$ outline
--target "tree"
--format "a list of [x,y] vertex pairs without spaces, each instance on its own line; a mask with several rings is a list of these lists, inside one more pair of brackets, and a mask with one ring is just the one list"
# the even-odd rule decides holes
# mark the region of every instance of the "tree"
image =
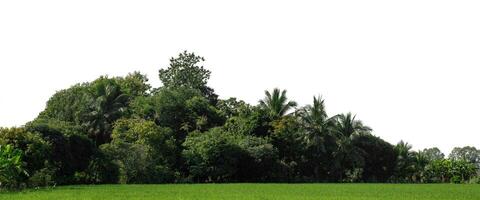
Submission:
[[[333,131],[335,120],[334,118],[328,118],[325,108],[324,100],[320,97],[313,97],[313,104],[305,106],[305,107],[297,111],[297,114],[301,120],[304,131],[304,139],[306,143],[307,150],[306,157],[308,157],[308,166],[311,166],[315,179],[325,178],[329,172],[330,168],[333,164],[333,154],[337,148],[336,142],[337,138],[333,135]],[[324,177],[320,177],[322,173]]]
[[158,125],[162,127],[170,127],[175,134],[175,138],[178,144],[182,144],[188,132],[196,130],[202,131],[217,126],[221,125],[225,122],[219,111],[215,107],[208,103],[208,100],[200,94],[197,90],[184,88],[173,89],[163,88],[151,96],[147,97],[138,98],[131,104],[131,108],[135,117],[142,118],[153,121]]
[[238,116],[247,110],[250,109],[251,106],[243,101],[232,97],[228,99],[224,100],[219,100],[216,106],[217,108],[222,114],[226,119],[228,119],[235,116]]
[[269,115],[266,110],[262,109],[257,106],[253,106],[245,105],[240,108],[239,111],[238,116],[233,116],[227,119],[223,127],[229,132],[236,133],[243,135],[251,135],[258,136],[262,137],[267,136],[273,132],[272,121]]
[[151,88],[151,86],[147,83],[148,79],[146,75],[139,73],[141,72],[134,71],[136,72],[130,73],[124,77],[120,77],[116,78],[117,81],[120,87],[122,92],[130,98],[130,100],[136,97],[141,96],[146,96],[148,95]]
[[449,156],[450,159],[457,160],[464,160],[468,162],[472,163],[476,165],[480,168],[480,150],[478,150],[474,147],[470,146],[466,146],[461,148],[459,147],[455,147],[452,151]]
[[267,181],[272,180],[278,177],[278,149],[276,148],[265,138],[248,135],[243,137],[239,142],[239,146],[249,155],[242,158],[245,158],[240,162],[239,171],[237,177],[238,181],[244,181],[248,182],[257,181]]
[[335,116],[336,121],[335,126],[336,127],[332,130],[341,138],[348,138],[356,134],[362,133],[369,132],[372,130],[370,127],[363,125],[362,121],[358,120],[355,120],[356,116],[351,113],[346,113],[348,114],[343,114]]
[[393,146],[387,142],[377,137],[367,133],[366,133],[355,136],[352,140],[352,144],[360,150],[363,160],[364,164],[362,168],[363,170],[361,181],[362,180],[365,182],[385,182],[391,178],[394,174],[395,166],[396,155],[395,150]]
[[406,142],[405,143],[402,139],[394,148],[396,153],[396,159],[395,178],[399,181],[404,182],[408,182],[412,181],[413,177],[413,173],[414,174],[416,169],[414,153],[411,151],[412,147],[411,145]]
[[161,127],[157,125],[152,121],[141,119],[120,119],[115,123],[112,135],[113,141],[122,141],[127,143],[147,145],[149,151],[154,157],[154,161],[156,164],[160,164],[170,168],[174,166],[173,165],[175,160],[175,140],[173,132],[170,128]]
[[341,180],[345,178],[345,174],[347,173],[351,174],[363,167],[364,163],[361,153],[357,147],[353,145],[352,140],[355,136],[362,134],[368,134],[372,129],[364,125],[360,120],[356,120],[354,115],[348,113],[334,116],[335,124],[332,130],[334,134],[337,138],[337,149],[333,155],[334,156],[335,164],[332,170],[334,175],[337,179]]
[[266,95],[264,99],[259,101],[260,105],[260,107],[268,111],[269,115],[274,119],[278,119],[280,117],[284,116],[290,109],[294,108],[297,104],[296,102],[292,101],[288,101],[286,94],[286,90],[279,91],[281,90],[277,88],[275,88],[271,94],[268,90],[265,91],[265,95]]
[[464,182],[468,180],[475,175],[476,171],[475,165],[465,160],[460,160],[443,159],[437,160],[431,162],[426,168],[426,176],[428,182],[441,182],[446,183],[450,182],[455,183],[460,183]]
[[423,153],[427,160],[431,162],[431,161],[444,159],[445,155],[436,147],[432,147],[434,148],[427,148],[421,151]]
[[89,83],[84,83],[80,84],[77,84],[67,89],[61,90],[55,93],[47,102],[45,110],[41,112],[37,118],[40,119],[54,119],[58,121],[63,121],[75,124],[80,126],[84,121],[84,117],[89,111],[88,106],[89,108],[90,102]]
[[180,53],[177,58],[170,58],[170,66],[166,69],[159,69],[159,77],[163,84],[167,88],[185,88],[199,90],[205,98],[206,97],[212,104],[216,104],[218,96],[215,94],[213,89],[207,86],[208,79],[210,78],[211,72],[203,67],[197,64],[206,60],[202,57],[186,51]]
[[84,124],[83,124],[87,129],[91,138],[93,138],[97,146],[109,142],[113,123],[118,119],[121,118],[125,111],[129,101],[128,96],[124,94],[116,81],[107,77],[101,77],[93,82],[90,90],[91,94],[89,110],[85,117]]
[[48,158],[50,168],[54,168],[49,172],[53,172],[55,177],[55,182],[58,184],[70,184],[75,183],[75,174],[79,172],[84,172],[87,168],[92,157],[95,151],[95,147],[92,141],[88,139],[85,135],[80,132],[75,132],[76,127],[65,123],[52,120],[47,121],[43,120],[37,120],[27,124],[25,128],[29,131],[34,133],[38,133],[44,140],[50,144],[51,152]]
[[304,141],[302,128],[301,125],[295,117],[291,116],[286,116],[272,122],[272,127],[273,131],[270,136],[271,142],[278,151],[278,155],[280,164],[280,168],[278,174],[278,179],[283,180],[294,180],[300,176],[300,167],[303,163],[303,156],[306,152],[306,146]]

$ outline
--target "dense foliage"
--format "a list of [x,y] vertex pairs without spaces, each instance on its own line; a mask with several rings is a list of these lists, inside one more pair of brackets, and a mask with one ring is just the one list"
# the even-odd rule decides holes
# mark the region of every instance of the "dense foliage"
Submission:
[[159,76],[164,86],[152,89],[146,76],[136,71],[124,77],[113,77],[103,76],[91,82],[78,84],[58,92],[50,98],[44,111],[35,119],[19,128],[0,128],[0,187],[31,187],[64,184],[209,182],[408,182],[416,183],[439,182],[461,183],[478,180],[478,172],[480,165],[480,151],[472,147],[455,148],[447,159],[437,147],[413,152],[411,145],[403,141],[393,145],[372,134],[372,129],[364,124],[351,113],[328,116],[325,107],[325,100],[321,97],[314,97],[311,105],[299,106],[288,98],[286,90],[275,89],[266,92],[257,105],[251,105],[235,98],[222,99],[207,85],[211,72],[200,65],[204,58],[188,52],[183,52],[176,58],[172,58],[170,66],[159,71]]

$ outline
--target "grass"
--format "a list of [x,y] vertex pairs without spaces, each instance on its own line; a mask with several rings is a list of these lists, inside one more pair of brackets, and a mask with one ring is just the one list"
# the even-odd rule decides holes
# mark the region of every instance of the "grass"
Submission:
[[417,200],[469,200],[480,199],[480,185],[429,184],[314,184],[190,184],[180,184],[176,185],[110,185],[88,186],[68,186],[58,187],[51,189],[29,190],[21,192],[14,192],[0,193],[0,199],[25,200],[45,200],[49,199],[70,200],[111,200],[134,199],[138,200],[163,199],[194,200],[201,199],[215,200],[220,199],[263,199],[314,199],[337,200],[370,200],[374,199],[391,200],[404,200],[408,199]]

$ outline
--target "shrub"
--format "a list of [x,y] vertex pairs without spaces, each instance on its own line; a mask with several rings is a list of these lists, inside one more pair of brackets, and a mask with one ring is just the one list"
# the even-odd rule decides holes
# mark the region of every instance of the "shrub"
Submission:
[[31,132],[38,133],[46,141],[48,141],[51,146],[51,153],[48,159],[51,165],[49,169],[54,169],[55,175],[54,173],[55,182],[59,184],[69,184],[76,183],[75,178],[75,172],[82,172],[86,170],[95,149],[94,144],[88,139],[86,135],[79,132],[75,127],[63,122],[52,120],[47,120],[45,121],[36,121],[28,124],[25,128]]
[[186,139],[183,145],[184,147],[183,155],[186,161],[190,175],[195,181],[206,182],[223,182],[235,180],[241,162],[248,154],[238,143],[240,137],[223,131],[221,128],[214,128],[204,133],[198,132],[191,133]]
[[55,171],[54,169],[50,168],[44,168],[34,172],[29,178],[27,184],[31,187],[43,187],[55,185],[54,177]]
[[118,183],[119,171],[119,166],[110,158],[106,155],[100,151],[97,151],[94,155],[90,161],[88,167],[84,173],[80,172],[75,175],[77,181],[79,182],[97,184]]
[[0,145],[0,188],[16,188],[20,186],[21,180],[21,175],[23,174],[27,175],[26,171],[24,170],[24,166],[22,162],[22,153],[19,149],[15,149],[10,145]]
[[[51,153],[51,148],[50,144],[43,139],[40,135],[27,131],[23,128],[0,128],[0,145],[12,145],[13,148],[23,151],[22,160],[26,163],[24,169],[31,174],[33,174],[38,170],[42,169],[46,167],[45,162],[47,160],[49,160]],[[21,176],[22,181],[26,181],[27,177],[25,176]]]

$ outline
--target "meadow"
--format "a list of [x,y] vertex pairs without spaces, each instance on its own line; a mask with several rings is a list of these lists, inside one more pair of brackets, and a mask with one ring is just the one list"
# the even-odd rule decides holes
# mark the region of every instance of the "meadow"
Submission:
[[427,200],[467,200],[480,199],[480,185],[454,184],[178,184],[174,185],[168,184],[163,185],[108,185],[86,186],[63,186],[52,189],[27,190],[20,192],[8,192],[0,193],[0,199],[29,200],[42,200],[53,199],[72,200],[76,199],[89,200],[99,199],[106,200],[114,199],[118,200],[125,199],[133,200],[168,199],[196,200],[201,199],[207,199],[211,200],[220,199],[311,199],[338,200],[371,200],[375,199],[390,200],[410,199]]

